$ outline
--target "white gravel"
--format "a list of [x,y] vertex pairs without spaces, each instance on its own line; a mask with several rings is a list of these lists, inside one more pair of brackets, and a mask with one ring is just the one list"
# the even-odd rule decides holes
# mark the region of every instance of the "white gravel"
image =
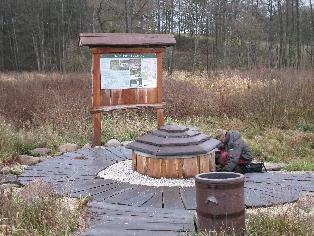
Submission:
[[175,186],[185,187],[194,186],[195,182],[194,178],[184,179],[168,179],[164,178],[158,179],[143,175],[139,173],[132,170],[132,160],[126,160],[112,165],[102,171],[98,173],[98,177],[105,179],[109,179],[114,180],[121,182],[126,182],[132,184],[138,185],[155,186],[166,186],[170,187]]

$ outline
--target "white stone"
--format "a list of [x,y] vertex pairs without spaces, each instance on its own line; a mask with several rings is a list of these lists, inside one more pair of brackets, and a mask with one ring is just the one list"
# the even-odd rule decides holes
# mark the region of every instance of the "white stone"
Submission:
[[69,143],[59,146],[59,148],[58,148],[60,152],[64,153],[67,152],[71,152],[75,151],[79,149],[79,145],[78,144],[74,144]]
[[5,174],[10,174],[11,172],[11,168],[7,166],[3,167],[0,171],[0,173],[4,174],[7,175]]
[[42,160],[38,157],[37,157],[26,155],[19,155],[18,159],[20,164],[23,165],[28,165],[26,166],[33,165],[34,165],[40,162]]
[[42,156],[49,155],[47,154],[51,153],[51,149],[44,147],[40,148],[36,148],[30,151],[31,155]]
[[89,143],[88,143],[86,144],[81,148],[83,148],[88,149],[92,147],[93,146]]
[[288,165],[284,163],[275,163],[265,162],[264,164],[267,170],[270,171],[279,171]]
[[115,139],[110,139],[106,144],[105,146],[110,147],[116,147],[121,146],[121,144],[119,140]]
[[170,179],[162,178],[158,179],[143,175],[139,173],[132,170],[132,160],[122,161],[117,163],[110,166],[104,170],[98,173],[99,178],[115,180],[121,182],[126,182],[132,184],[138,185],[155,186],[168,186],[170,187],[175,186],[186,187],[195,185],[195,181],[194,178],[184,179]]
[[126,146],[131,143],[133,142],[131,141],[124,141],[120,144],[122,144],[122,146]]

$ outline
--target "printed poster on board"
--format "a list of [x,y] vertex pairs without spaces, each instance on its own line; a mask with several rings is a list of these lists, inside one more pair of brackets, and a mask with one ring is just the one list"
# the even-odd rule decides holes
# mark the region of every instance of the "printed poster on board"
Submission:
[[105,54],[101,56],[100,61],[101,83],[101,89],[118,89],[141,88],[157,88],[157,58],[156,54]]

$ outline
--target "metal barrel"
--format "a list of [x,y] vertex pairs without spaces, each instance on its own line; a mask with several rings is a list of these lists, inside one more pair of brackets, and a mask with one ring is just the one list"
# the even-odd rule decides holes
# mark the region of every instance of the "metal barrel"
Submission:
[[244,191],[244,177],[242,174],[230,172],[211,172],[209,173],[204,173],[196,175],[195,179],[196,191],[196,204],[197,222],[198,231],[204,231],[208,232],[212,231],[221,232],[230,232],[242,235],[244,234],[245,226],[245,214]]

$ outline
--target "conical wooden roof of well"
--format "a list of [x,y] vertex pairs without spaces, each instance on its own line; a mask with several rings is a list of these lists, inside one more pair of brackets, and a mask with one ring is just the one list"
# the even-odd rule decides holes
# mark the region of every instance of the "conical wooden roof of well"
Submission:
[[155,156],[172,156],[195,155],[205,154],[215,149],[220,142],[219,141],[199,132],[196,128],[191,128],[182,126],[174,125],[165,125],[154,131],[150,133],[140,137],[135,141],[127,145],[127,148],[137,151]]

